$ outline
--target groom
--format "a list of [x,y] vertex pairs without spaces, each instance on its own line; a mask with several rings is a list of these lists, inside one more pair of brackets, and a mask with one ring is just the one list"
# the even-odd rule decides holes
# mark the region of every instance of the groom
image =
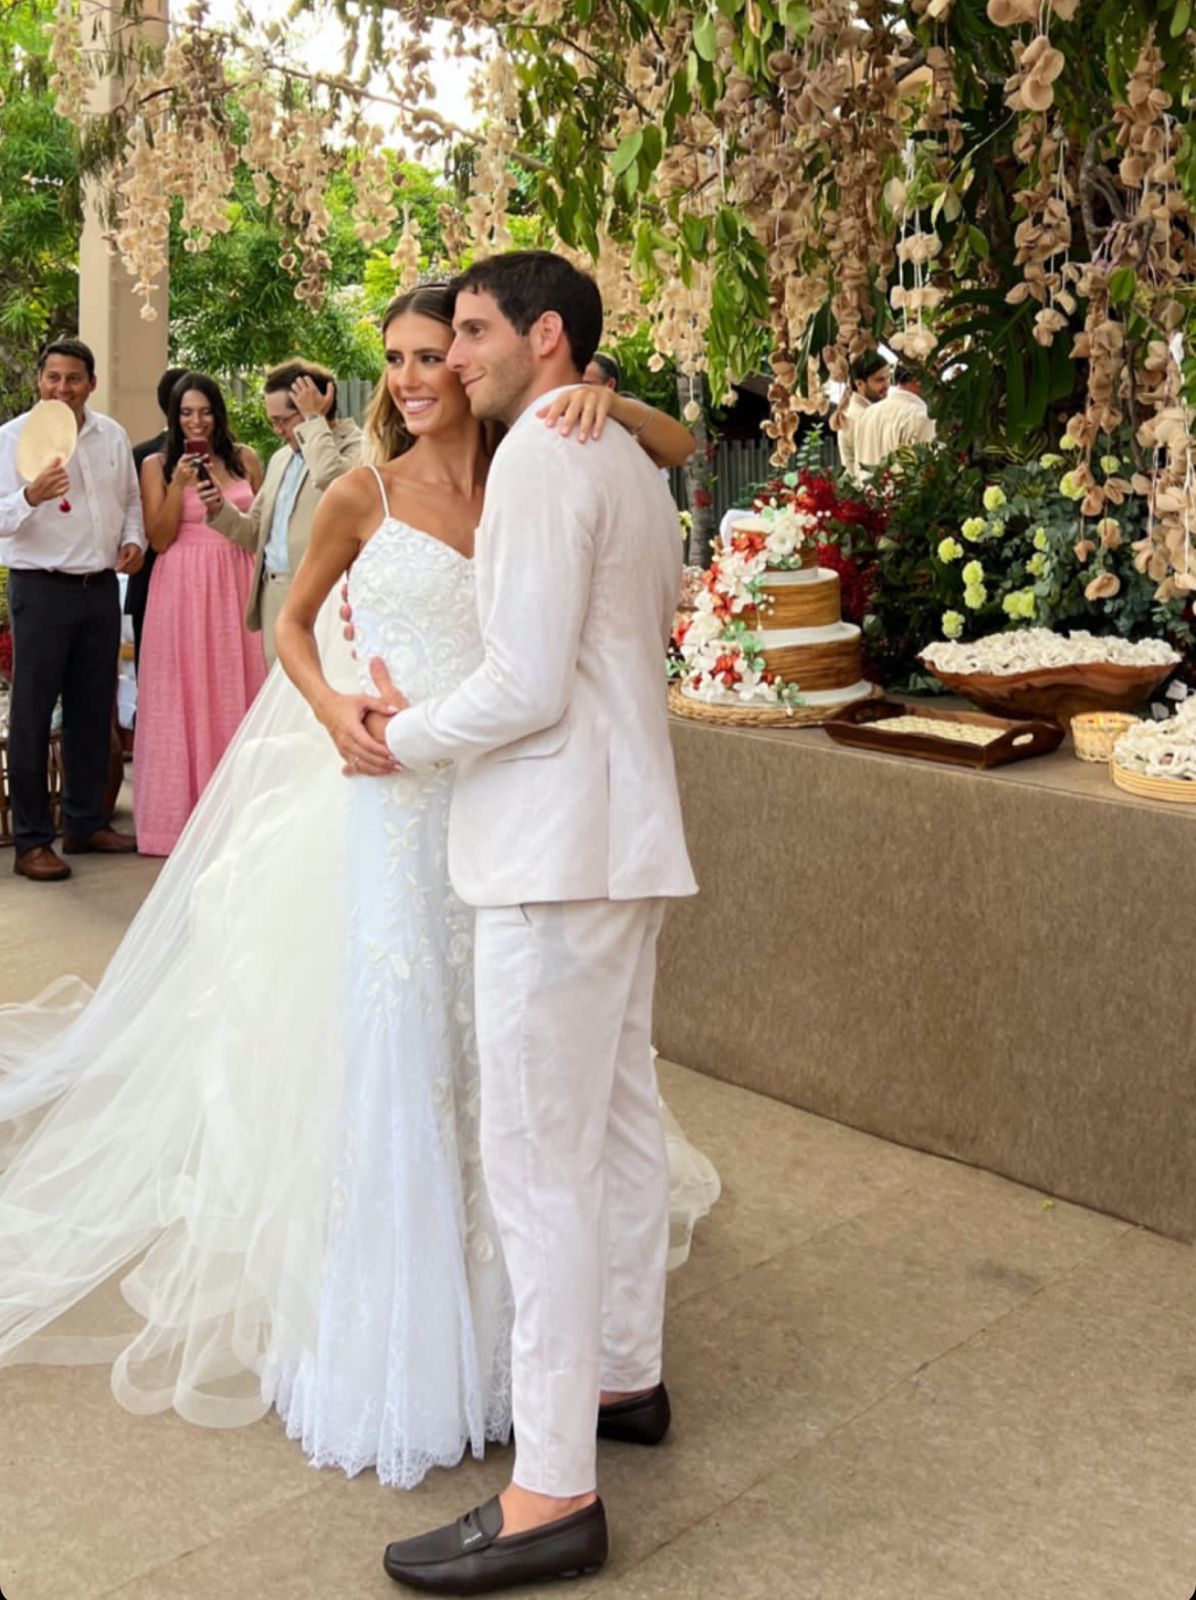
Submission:
[[536,412],[558,389],[578,383],[602,333],[602,306],[595,283],[556,254],[526,250],[481,261],[456,280],[455,338],[448,357],[478,417],[507,425],[488,477],[475,569],[485,660],[465,682],[443,698],[409,707],[375,662],[375,677],[396,714],[371,726],[405,770],[455,766],[448,862],[455,891],[476,909],[476,1013],[482,1088],[482,1158],[515,1299],[513,1342],[514,1478],[504,1493],[444,1529],[387,1547],[384,1567],[396,1581],[431,1593],[474,1594],[595,1570],[607,1558],[607,1523],[596,1489],[596,1436],[656,1444],[669,1426],[661,1358],[668,1229],[668,1169],[650,1045],[656,945],[667,898],[693,894],[667,725],[664,658],[679,588],[681,553],[674,506],[649,458],[618,425],[581,449],[537,421]]

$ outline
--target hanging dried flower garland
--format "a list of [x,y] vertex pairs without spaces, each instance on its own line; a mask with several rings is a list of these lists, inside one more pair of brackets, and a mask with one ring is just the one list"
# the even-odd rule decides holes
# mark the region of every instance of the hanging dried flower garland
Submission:
[[[953,299],[997,287],[1013,313],[1027,305],[1026,335],[1055,362],[1064,347],[1083,365],[1085,401],[1069,425],[1082,454],[1073,474],[1083,523],[1078,542],[1100,550],[1107,509],[1135,489],[1151,499],[1151,538],[1136,554],[1165,597],[1192,589],[1193,476],[1179,331],[1189,318],[1196,275],[1196,226],[1187,196],[1196,186],[1186,116],[1171,92],[1193,63],[1186,11],[1164,2],[1171,29],[1139,38],[1101,124],[1069,77],[1091,0],[987,0],[986,22],[952,0],[768,0],[650,0],[620,7],[580,0],[447,0],[452,50],[476,61],[480,132],[450,130],[431,108],[430,12],[396,4],[403,30],[387,33],[375,8],[360,17],[365,63],[357,77],[298,73],[282,54],[279,27],[237,41],[213,28],[196,0],[127,106],[115,238],[148,317],[167,250],[169,204],[179,199],[187,248],[199,250],[226,227],[234,162],[248,166],[258,199],[284,219],[297,296],[314,307],[327,291],[327,185],[345,138],[355,141],[353,226],[374,247],[405,217],[393,262],[405,286],[420,274],[419,230],[392,189],[387,143],[425,154],[447,133],[473,148],[460,204],[440,213],[448,257],[506,245],[516,163],[535,176],[539,212],[562,246],[596,271],[614,332],[648,321],[657,350],[694,381],[705,371],[716,395],[763,358],[771,361],[772,434],[778,463],[789,457],[803,413],[826,409],[826,380],[844,381],[851,360],[883,337],[909,358],[947,363],[968,346]],[[71,0],[62,0],[53,45],[54,84],[62,111],[80,121],[95,71]],[[1101,438],[1128,424],[1144,456],[1133,479],[1092,471]],[[983,186],[1000,170],[1014,216],[1008,258],[994,259]],[[394,128],[370,127],[364,108],[384,70]],[[982,109],[992,125],[977,148],[972,130]],[[246,132],[232,143],[234,99]]]

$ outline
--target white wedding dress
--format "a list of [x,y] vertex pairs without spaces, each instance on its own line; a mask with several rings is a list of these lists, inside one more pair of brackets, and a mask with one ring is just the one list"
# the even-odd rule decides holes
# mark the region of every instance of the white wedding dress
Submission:
[[[346,781],[327,737],[287,679],[275,669],[93,996],[77,979],[62,979],[31,1004],[0,1008],[0,1361],[111,1362],[115,1397],[131,1411],[173,1410],[203,1426],[242,1426],[274,1407],[314,1463],[354,1473],[373,1465],[383,1482],[405,1487],[509,1432],[509,1293],[478,1158],[479,1085],[472,1018],[472,914],[450,891],[445,860],[451,773]],[[378,654],[413,701],[452,689],[481,657],[471,564],[451,547],[386,515],[349,575],[360,666],[349,660],[330,601],[320,619],[325,672],[339,687],[373,692],[365,663]],[[718,1176],[670,1124],[674,1263],[686,1256],[693,1224],[718,1198]]]

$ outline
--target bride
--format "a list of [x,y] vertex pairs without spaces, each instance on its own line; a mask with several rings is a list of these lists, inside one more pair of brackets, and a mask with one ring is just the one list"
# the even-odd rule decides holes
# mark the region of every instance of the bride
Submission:
[[[319,720],[278,670],[263,689],[94,995],[76,979],[61,979],[31,1004],[0,1009],[0,1361],[111,1362],[115,1398],[134,1412],[170,1409],[203,1426],[242,1426],[273,1407],[313,1461],[404,1487],[509,1433],[509,1297],[478,1154],[478,1080],[472,1017],[472,914],[450,893],[445,857],[450,775],[346,780]],[[449,294],[431,286],[395,300],[384,319],[387,372],[370,413],[376,467],[356,469],[327,491],[279,635],[280,654],[328,729],[370,751],[362,720],[375,701],[365,663],[379,655],[409,693],[436,695],[463,679],[480,655],[470,560],[490,447],[443,359],[451,341]],[[676,1132],[670,1140],[676,1256],[683,1259],[693,1222],[717,1197],[717,1177]],[[692,442],[680,426],[635,402],[615,399],[613,409],[664,462],[687,454]],[[568,394],[544,422],[594,432],[611,408],[606,390]],[[329,594],[350,562],[349,591],[362,665],[348,658]],[[122,1303],[96,1292],[119,1274]]]

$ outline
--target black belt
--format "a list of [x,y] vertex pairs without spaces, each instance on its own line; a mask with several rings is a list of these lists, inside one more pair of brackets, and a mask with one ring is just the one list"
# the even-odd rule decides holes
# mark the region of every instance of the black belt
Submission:
[[81,587],[86,587],[114,575],[112,568],[83,573],[72,573],[54,569],[22,568],[14,568],[11,573],[23,578],[27,576],[49,579]]

